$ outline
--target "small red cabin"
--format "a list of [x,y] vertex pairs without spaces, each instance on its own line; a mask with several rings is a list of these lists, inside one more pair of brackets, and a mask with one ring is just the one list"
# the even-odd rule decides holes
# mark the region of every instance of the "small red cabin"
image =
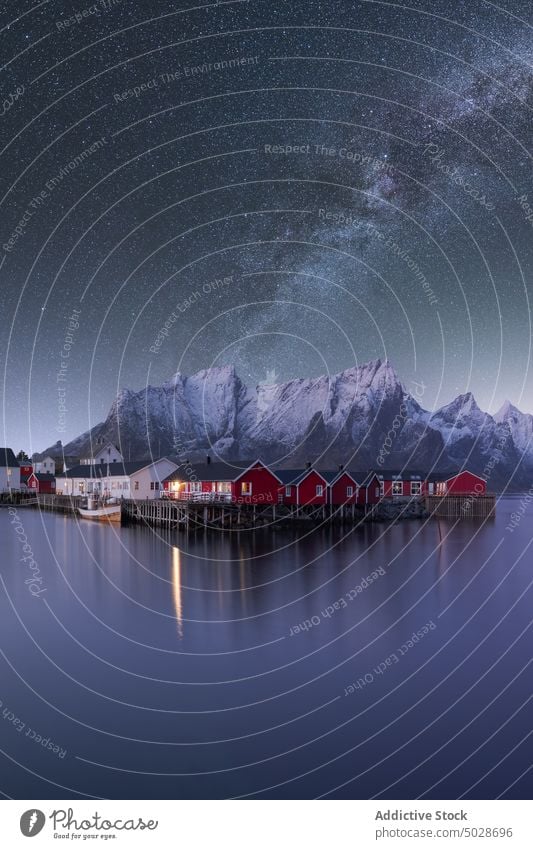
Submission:
[[299,506],[312,505],[324,505],[327,503],[328,487],[328,480],[324,475],[312,468],[307,470],[301,478],[298,484],[298,502]]
[[360,504],[377,504],[381,497],[381,483],[376,473],[372,472],[371,471],[363,481],[360,488],[357,503]]
[[486,480],[468,470],[464,470],[455,474],[430,478],[429,490],[433,489],[430,484],[434,483],[434,494],[439,495],[462,495],[466,494],[475,495],[485,495],[487,490]]
[[21,484],[25,484],[28,485],[28,480],[33,471],[33,466],[30,464],[19,462],[20,472],[20,480]]
[[351,473],[346,470],[340,470],[335,477],[331,480],[329,488],[329,503],[334,506],[349,505],[351,504],[362,503],[358,501],[360,487]]
[[251,504],[260,503],[268,503],[275,504],[278,500],[278,493],[281,481],[279,477],[275,474],[264,464],[259,460],[234,479],[233,483],[233,492],[235,503],[247,503]]
[[278,492],[281,481],[260,459],[243,470],[225,463],[211,463],[209,459],[205,464],[192,464],[185,462],[163,481],[163,493],[168,497],[183,500],[204,501],[214,501],[255,504],[266,503],[278,503]]
[[277,473],[281,479],[283,485],[278,487],[278,501],[290,506],[319,506],[328,504],[328,490],[329,478],[337,473],[319,472],[311,467],[303,470],[282,470]]
[[380,491],[381,497],[387,498],[408,497],[418,497],[426,494],[427,490],[427,483],[425,473],[418,471],[403,470],[399,471],[379,471],[376,474],[380,482]]
[[31,472],[27,480],[27,485],[30,490],[40,494],[55,494],[56,490],[56,484],[54,475],[43,473],[37,473]]

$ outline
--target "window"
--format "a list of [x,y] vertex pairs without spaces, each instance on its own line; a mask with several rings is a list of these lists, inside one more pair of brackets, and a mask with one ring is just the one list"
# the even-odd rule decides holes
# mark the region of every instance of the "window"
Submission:
[[420,495],[421,495],[422,489],[422,485],[420,481],[412,481],[411,484],[411,495],[415,496]]
[[323,485],[319,484],[317,484],[316,487],[316,497],[322,497],[323,493]]
[[392,495],[403,495],[403,482],[401,481],[393,481],[392,486]]
[[353,486],[347,486],[346,491],[346,497],[350,498],[353,497]]
[[246,482],[246,481],[241,483],[241,494],[245,496],[251,496],[252,494],[252,483],[250,482]]
[[193,492],[197,493],[202,491],[202,483],[199,481],[191,481],[188,488],[189,492]]
[[[220,493],[231,493],[231,483],[229,482],[218,482],[217,485],[217,492]],[[250,488],[250,492],[251,494],[251,490]]]
[[159,481],[151,481],[150,484],[150,489],[153,490],[159,490],[159,485],[160,487]]
[[290,497],[292,492],[292,487],[290,486],[286,486],[285,489],[285,496]]
[[134,490],[139,490],[139,482],[137,479],[134,483]]
[[384,495],[384,483],[382,480],[379,485],[379,495],[382,496]]

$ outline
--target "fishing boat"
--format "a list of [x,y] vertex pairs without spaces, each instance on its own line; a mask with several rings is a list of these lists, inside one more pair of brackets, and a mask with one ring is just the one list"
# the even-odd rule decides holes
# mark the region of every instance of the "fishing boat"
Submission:
[[121,505],[113,499],[105,502],[99,502],[93,498],[87,498],[87,507],[78,507],[78,511],[82,518],[100,521],[120,522],[121,516]]

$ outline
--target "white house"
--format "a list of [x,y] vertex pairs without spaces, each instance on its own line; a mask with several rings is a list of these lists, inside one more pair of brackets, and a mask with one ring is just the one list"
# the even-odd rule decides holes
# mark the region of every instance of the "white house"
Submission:
[[12,490],[20,490],[20,469],[19,464],[11,448],[4,447],[0,449],[0,492]]
[[151,462],[141,461],[132,462],[100,463],[91,465],[81,464],[65,471],[61,475],[56,477],[56,493],[66,495],[86,495],[90,493],[108,497],[142,499],[158,499],[163,488],[162,481],[179,466],[165,457]]
[[80,460],[80,465],[95,465],[111,463],[122,463],[124,459],[119,450],[111,443],[105,443],[101,440],[98,440],[93,449],[93,456],[82,458]]
[[55,461],[52,457],[48,455],[41,460],[33,463],[33,470],[35,474],[50,474],[55,476],[56,469],[56,465]]

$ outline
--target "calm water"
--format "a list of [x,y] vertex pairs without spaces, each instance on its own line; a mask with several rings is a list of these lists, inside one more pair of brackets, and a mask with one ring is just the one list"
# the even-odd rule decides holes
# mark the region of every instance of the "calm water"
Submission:
[[367,526],[348,531],[318,530],[297,540],[285,531],[187,536],[142,528],[112,528],[21,508],[18,516],[35,561],[32,572],[7,509],[0,510],[1,567],[0,668],[2,791],[15,798],[217,798],[222,797],[453,798],[531,797],[532,786],[532,599],[531,515],[525,514],[514,533],[504,530],[517,501],[501,501],[496,520],[486,524],[438,522]]

